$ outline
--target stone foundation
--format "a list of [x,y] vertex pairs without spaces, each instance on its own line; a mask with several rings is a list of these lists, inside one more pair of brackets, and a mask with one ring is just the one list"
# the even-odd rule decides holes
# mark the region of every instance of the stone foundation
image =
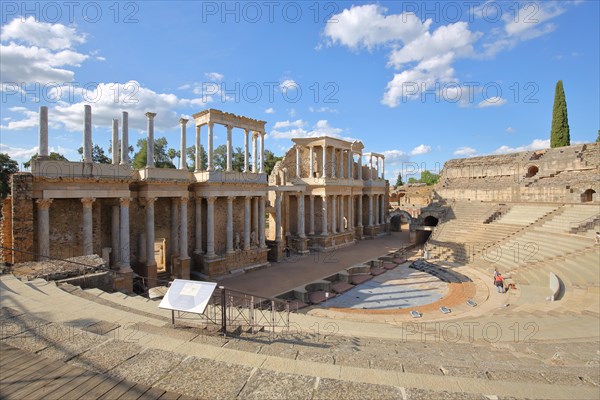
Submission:
[[200,262],[201,270],[199,272],[211,277],[221,276],[233,271],[244,269],[251,269],[268,265],[268,256],[270,249],[267,247],[262,249],[258,248],[254,248],[247,250],[240,250],[230,254],[220,255],[210,257],[203,255],[194,254],[195,260]]
[[348,231],[341,233],[331,234],[327,236],[321,236],[317,235],[308,237],[308,245],[311,250],[317,250],[321,251],[324,250],[333,249],[345,245],[349,245],[355,243],[354,233],[350,231]]
[[268,257],[268,261],[277,262],[279,262],[283,260],[285,256],[284,252],[285,246],[280,240],[280,242],[274,241],[267,241],[266,243],[269,249]]

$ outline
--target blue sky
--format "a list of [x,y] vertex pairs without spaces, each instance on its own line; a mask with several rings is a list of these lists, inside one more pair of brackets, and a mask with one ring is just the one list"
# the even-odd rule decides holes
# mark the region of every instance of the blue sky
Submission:
[[[406,2],[192,2],[76,2],[26,3],[5,1],[2,5],[1,59],[2,87],[0,150],[23,162],[37,150],[37,111],[40,105],[50,106],[50,147],[77,161],[82,138],[83,104],[93,105],[94,141],[108,150],[111,122],[123,109],[130,112],[130,141],[145,137],[145,111],[156,111],[156,136],[166,136],[170,146],[179,149],[178,119],[206,108],[215,108],[267,121],[266,147],[281,156],[291,144],[289,137],[328,135],[362,140],[367,151],[386,153],[386,177],[394,181],[398,171],[410,172],[417,166],[433,170],[452,158],[548,147],[555,82],[562,78],[566,94],[572,143],[595,141],[599,124],[599,1],[541,2]],[[224,143],[225,127],[216,129],[216,145]],[[243,134],[234,132],[234,145],[242,146]],[[193,127],[188,127],[188,145],[193,143]]]

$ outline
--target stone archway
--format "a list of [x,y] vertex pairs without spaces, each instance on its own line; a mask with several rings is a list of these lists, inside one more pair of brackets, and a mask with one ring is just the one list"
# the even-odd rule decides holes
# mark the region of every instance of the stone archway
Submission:
[[539,172],[539,168],[537,166],[533,165],[528,167],[526,177],[529,178],[533,177],[534,176]]
[[428,216],[423,219],[423,225],[426,226],[433,227],[437,226],[439,221],[438,218],[435,217],[431,215]]
[[596,191],[592,189],[586,189],[581,195],[581,202],[591,202],[594,200],[594,196],[596,193]]
[[396,210],[389,213],[388,218],[388,222],[391,231],[399,232],[403,230],[401,228],[403,220],[407,221],[409,226],[409,230],[413,222],[413,218],[407,211],[401,210]]

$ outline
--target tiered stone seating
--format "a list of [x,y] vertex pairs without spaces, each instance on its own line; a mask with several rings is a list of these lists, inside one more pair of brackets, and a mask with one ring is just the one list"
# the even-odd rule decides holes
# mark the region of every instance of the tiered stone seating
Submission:
[[526,226],[533,223],[547,214],[556,210],[558,206],[547,206],[538,204],[526,205],[518,204],[511,207],[508,212],[499,217],[496,221],[496,223],[517,225]]
[[558,215],[554,216],[551,220],[545,221],[540,227],[540,229],[553,232],[557,232],[570,233],[573,228],[577,228],[581,224],[595,217],[600,217],[600,208],[596,205],[566,205],[562,208],[562,212]]

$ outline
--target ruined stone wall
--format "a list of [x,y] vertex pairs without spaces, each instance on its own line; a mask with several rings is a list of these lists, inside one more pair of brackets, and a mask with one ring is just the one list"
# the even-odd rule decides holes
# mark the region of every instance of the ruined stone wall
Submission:
[[577,203],[586,201],[585,192],[593,193],[593,202],[600,202],[600,184],[597,178],[600,174],[600,143],[587,144],[527,152],[449,160],[445,165],[438,183],[435,188],[436,194],[444,198],[462,200],[519,202],[520,201]]
[[5,262],[12,263],[12,252],[8,249],[12,247],[12,198],[8,197],[2,201],[3,206],[2,209],[0,232],[0,244],[3,248],[0,253],[0,262],[4,263]]
[[[33,175],[27,173],[17,173],[12,175],[11,185],[12,201],[12,247],[21,250],[33,253],[37,251],[34,246],[34,202],[32,198]],[[35,257],[24,253],[14,252],[12,263],[16,263],[30,261],[34,261]]]

